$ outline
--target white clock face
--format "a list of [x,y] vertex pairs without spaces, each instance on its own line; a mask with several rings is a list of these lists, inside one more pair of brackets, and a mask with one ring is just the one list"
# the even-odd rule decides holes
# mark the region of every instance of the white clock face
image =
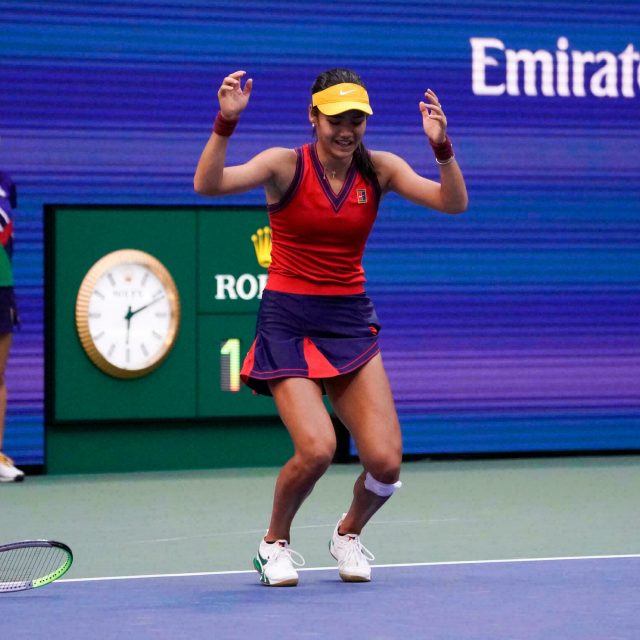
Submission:
[[92,267],[81,284],[76,305],[76,323],[83,348],[94,364],[107,373],[121,378],[138,377],[152,371],[165,358],[175,342],[179,321],[180,308],[176,286],[166,268],[152,256],[142,251],[124,249],[106,255]]
[[118,368],[135,370],[147,368],[163,352],[171,326],[171,310],[167,290],[156,275],[147,266],[131,263],[116,266],[108,270],[97,280],[89,301],[88,321],[91,337],[99,353],[109,362]]

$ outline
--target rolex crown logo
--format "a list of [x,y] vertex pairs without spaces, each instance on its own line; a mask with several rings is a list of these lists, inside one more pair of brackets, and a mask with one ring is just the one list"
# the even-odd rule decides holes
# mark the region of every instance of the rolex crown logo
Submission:
[[271,251],[272,241],[271,230],[269,226],[258,229],[251,237],[255,249],[257,260],[261,267],[268,268],[271,263]]

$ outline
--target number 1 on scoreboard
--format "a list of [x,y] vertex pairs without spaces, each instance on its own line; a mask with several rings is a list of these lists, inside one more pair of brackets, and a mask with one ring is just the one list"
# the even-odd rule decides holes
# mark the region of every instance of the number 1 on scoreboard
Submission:
[[221,342],[220,355],[220,380],[221,390],[231,392],[239,392],[241,387],[240,373],[241,365],[240,359],[241,355],[240,344],[240,340],[236,338],[229,338]]

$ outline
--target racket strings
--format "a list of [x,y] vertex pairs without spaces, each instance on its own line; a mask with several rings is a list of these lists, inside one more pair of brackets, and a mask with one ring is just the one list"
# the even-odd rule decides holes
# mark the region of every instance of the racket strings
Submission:
[[67,553],[62,549],[50,546],[30,546],[10,549],[0,552],[0,591],[15,590],[58,571],[67,562]]

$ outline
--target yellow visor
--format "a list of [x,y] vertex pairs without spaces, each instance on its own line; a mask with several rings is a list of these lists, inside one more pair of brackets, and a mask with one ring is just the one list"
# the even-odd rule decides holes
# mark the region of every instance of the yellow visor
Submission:
[[312,95],[312,106],[317,107],[319,111],[326,115],[331,116],[340,114],[350,110],[359,110],[372,116],[373,112],[370,106],[367,91],[360,85],[349,83],[341,83],[318,92]]

